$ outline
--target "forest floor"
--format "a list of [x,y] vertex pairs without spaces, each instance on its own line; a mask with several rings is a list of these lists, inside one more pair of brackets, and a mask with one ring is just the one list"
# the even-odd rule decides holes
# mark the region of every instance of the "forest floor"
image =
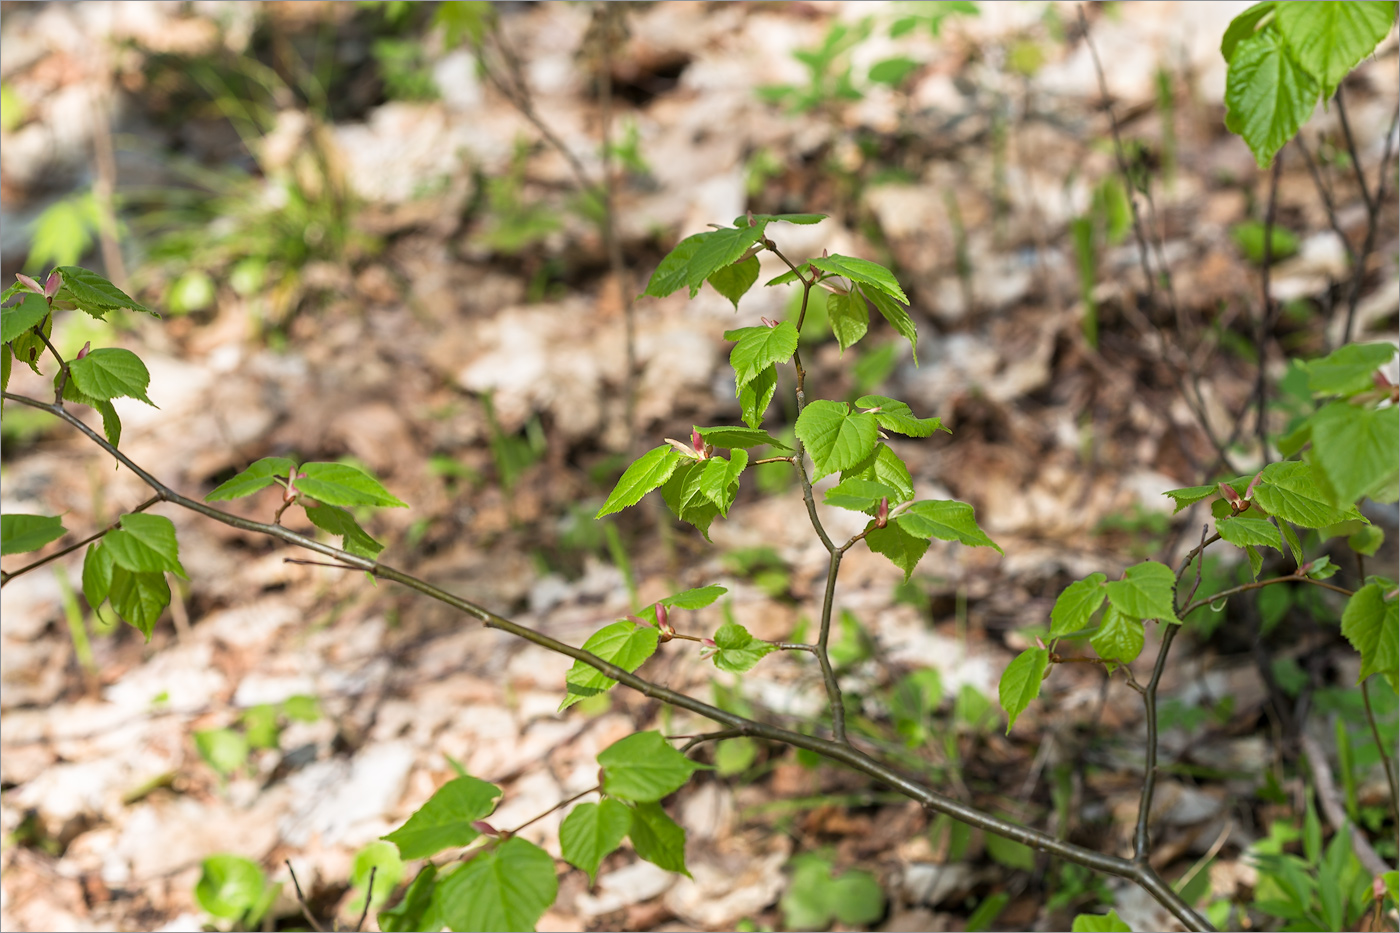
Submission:
[[[676,239],[752,212],[825,212],[821,224],[769,228],[788,256],[848,253],[890,264],[911,298],[919,355],[882,323],[845,355],[819,327],[806,346],[808,396],[843,399],[875,388],[950,426],[953,434],[899,443],[921,495],[967,501],[1004,552],[935,543],[909,582],[881,556],[853,549],[837,587],[843,688],[861,700],[856,739],[965,800],[1108,852],[1129,853],[1145,744],[1141,697],[1096,665],[1061,665],[1008,736],[996,699],[1001,670],[1046,627],[1053,600],[1068,582],[1152,557],[1175,564],[1201,537],[1203,506],[1173,514],[1163,491],[1213,480],[1214,452],[1194,407],[1221,438],[1243,425],[1236,472],[1250,471],[1261,274],[1249,248],[1269,199],[1270,176],[1223,126],[1221,33],[1246,3],[1091,5],[1086,12],[1117,122],[1151,185],[1142,220],[1171,273],[1170,289],[1145,287],[1094,63],[1072,3],[1001,3],[890,39],[903,5],[878,3],[668,3],[627,5],[624,35],[601,40],[588,4],[503,5],[503,21],[542,122],[596,179],[603,122],[599,74],[610,74],[620,281],[568,160],[457,50],[419,23],[415,66],[369,49],[386,12],[363,4],[4,4],[3,269],[9,282],[31,247],[24,226],[52,203],[110,185],[129,225],[104,266],[100,232],[85,260],[157,308],[187,307],[158,321],[60,323],[54,341],[70,355],[89,340],[132,346],[150,366],[152,407],[120,404],[125,453],[180,491],[197,497],[259,457],[354,458],[410,506],[369,521],[389,563],[570,643],[670,591],[719,582],[727,598],[674,621],[683,631],[711,635],[729,612],[759,638],[786,639],[816,616],[828,560],[784,465],[762,474],[706,540],[645,503],[601,524],[591,519],[627,458],[692,428],[738,421],[722,331],[794,315],[792,288],[754,289],[735,309],[713,290],[631,301]],[[287,547],[164,506],[177,526],[187,578],[150,641],[79,606],[80,553],[5,584],[0,619],[0,925],[12,930],[200,929],[194,885],[209,854],[244,854],[285,882],[288,859],[320,918],[355,925],[348,881],[356,852],[402,822],[461,766],[505,791],[494,825],[514,826],[596,783],[596,753],[637,728],[692,734],[705,725],[626,691],[558,714],[568,661],[361,574],[285,562]],[[962,930],[978,904],[1007,895],[993,929],[1067,929],[1074,913],[1114,907],[1137,930],[1175,927],[1142,892],[946,826],[861,776],[768,747],[733,748],[667,803],[687,833],[687,878],[618,851],[593,885],[569,869],[541,930],[782,928],[795,854],[823,852],[835,868],[871,871],[888,901],[880,930]],[[1355,682],[1357,658],[1336,633],[1336,603],[1297,598],[1263,636],[1257,610],[1237,603],[1190,620],[1168,668],[1153,862],[1169,879],[1204,870],[1214,897],[1247,897],[1254,872],[1241,855],[1304,795],[1296,760],[1300,728],[1332,744],[1335,696]],[[1270,375],[1334,342],[1352,273],[1304,158],[1289,146],[1278,181],[1276,222],[1292,239],[1267,286],[1283,312],[1267,349]],[[77,537],[99,529],[150,494],[81,438],[6,407],[3,510],[60,514]],[[822,715],[822,680],[807,655],[776,654],[741,679],[673,641],[641,670],[650,679],[790,724]],[[1346,84],[1349,120],[1368,180],[1375,178],[1399,85],[1394,36]],[[1368,339],[1395,340],[1400,287],[1393,194],[1362,282],[1357,326]],[[199,754],[197,731],[249,728],[248,709],[314,696],[319,715],[279,719],[280,735],[225,776]],[[1330,184],[1340,231],[1359,243],[1367,217],[1330,108],[1304,130]],[[810,78],[792,53],[869,18],[870,32],[838,56],[810,110],[764,99],[757,89]],[[903,676],[935,669],[942,696],[912,736],[890,722]],[[871,65],[901,54],[917,66],[894,87],[865,80]],[[271,493],[227,504],[234,513],[266,521],[279,504]],[[226,118],[239,94],[268,101],[265,123]],[[558,811],[523,833],[557,856]],[[1394,507],[1370,515],[1389,536],[1375,567],[1394,566]],[[288,883],[272,911],[279,929],[302,923]],[[636,403],[629,427],[627,319],[635,319]],[[43,397],[51,380],[17,368],[10,390]],[[1359,784],[1362,804],[1387,797],[1377,770]],[[833,534],[859,531],[850,514],[822,508]],[[791,429],[792,399],[770,412],[773,433]],[[1082,260],[1072,234],[1083,217],[1095,245]],[[859,100],[832,91],[848,62]],[[324,49],[334,78],[310,94]],[[428,74],[437,99],[405,100]],[[1150,626],[1138,679],[1156,655]],[[1179,392],[1184,359],[1199,381]],[[1217,587],[1238,568],[1213,564]]]

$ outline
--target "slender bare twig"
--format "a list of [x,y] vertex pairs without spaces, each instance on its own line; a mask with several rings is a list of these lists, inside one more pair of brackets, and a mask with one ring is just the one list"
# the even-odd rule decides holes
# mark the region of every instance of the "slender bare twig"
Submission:
[[1386,201],[1386,192],[1393,141],[1400,122],[1400,104],[1396,108],[1386,135],[1378,176],[1375,198],[1370,197],[1361,165],[1360,154],[1355,146],[1345,114],[1342,90],[1339,85],[1335,96],[1351,159],[1366,206],[1368,219],[1366,235],[1353,267],[1347,302],[1347,313],[1341,343],[1346,344],[1351,340],[1365,272],[1366,261],[1375,243],[1379,228],[1379,214]]
[[[684,737],[690,740],[678,750],[685,755],[692,749],[705,742],[741,737],[745,734],[744,730],[736,728],[732,728]],[[668,738],[682,738],[682,736],[674,736]]]
[[1256,384],[1255,389],[1256,413],[1256,434],[1263,464],[1267,464],[1269,460],[1267,405],[1268,396],[1266,375],[1269,338],[1274,325],[1273,303],[1270,294],[1270,269],[1274,255],[1272,237],[1277,208],[1277,198],[1283,160],[1283,150],[1275,156],[1270,182],[1269,195],[1264,222],[1262,263],[1260,272],[1261,288],[1261,305],[1256,335]]
[[1397,788],[1397,780],[1394,761],[1388,748],[1388,744],[1383,739],[1371,703],[1368,686],[1370,677],[1360,683],[1367,720],[1382,761],[1390,791],[1392,810],[1394,814],[1400,814],[1400,792]]
[[[67,555],[97,540],[118,527],[119,522],[113,522],[105,528],[73,544],[11,572],[0,571],[0,586],[21,575]],[[141,512],[161,501],[160,496],[153,496],[125,513],[126,514]]]
[[548,815],[590,794],[602,791],[601,785],[596,785],[563,800],[524,822],[512,830],[501,832],[505,836],[513,836],[518,834],[529,826]]
[[378,866],[373,864],[370,869],[365,895],[365,899],[361,914],[354,929],[356,933],[360,933],[366,920],[370,907],[374,889]]
[[1157,775],[1158,739],[1157,706],[1157,691],[1171,645],[1180,629],[1180,624],[1167,623],[1151,677],[1147,685],[1141,690],[1144,699],[1146,726],[1146,743],[1143,784],[1141,789],[1138,816],[1134,836],[1134,860],[1146,864],[1150,854],[1150,827],[1151,809]]
[[0,398],[52,414],[72,426],[152,488],[162,499],[234,528],[275,538],[394,582],[455,609],[493,628],[583,663],[644,696],[696,714],[727,727],[743,730],[743,734],[815,752],[887,785],[931,811],[946,814],[959,821],[1097,871],[1133,881],[1172,913],[1190,931],[1208,931],[1214,928],[1182,899],[1151,865],[1091,850],[1040,831],[997,817],[939,793],[848,745],[746,718],[645,679],[594,654],[503,617],[421,579],[384,564],[342,550],[279,526],[242,518],[176,492],[133,461],[65,408],[5,391]]
[[312,913],[295,872],[289,860],[283,860],[291,876],[296,893],[296,899],[304,917],[311,929],[317,933],[324,933],[323,928],[319,924]]
[[1355,594],[1349,589],[1303,575],[1296,574],[1267,580],[1256,581],[1230,588],[1192,602],[1177,612],[1180,618],[1201,607],[1240,593],[1282,583],[1294,583],[1309,584],[1333,591],[1349,597]]

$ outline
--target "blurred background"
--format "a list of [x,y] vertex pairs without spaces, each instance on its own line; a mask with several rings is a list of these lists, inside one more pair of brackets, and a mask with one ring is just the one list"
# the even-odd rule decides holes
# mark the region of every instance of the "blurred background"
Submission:
[[[647,507],[597,523],[591,518],[630,457],[701,425],[737,422],[723,330],[796,315],[797,288],[756,288],[735,308],[715,291],[636,299],[676,240],[749,212],[825,212],[822,224],[769,228],[787,255],[856,254],[890,265],[911,298],[919,354],[882,322],[843,355],[816,305],[803,332],[809,394],[843,400],[878,389],[951,426],[953,436],[900,444],[921,495],[967,500],[1007,555],[935,543],[910,582],[880,557],[853,551],[842,579],[840,667],[862,705],[862,739],[966,797],[1106,849],[1125,836],[1142,745],[1139,698],[1098,671],[1061,669],[1009,739],[1000,735],[995,683],[1010,657],[1045,631],[1054,596],[1080,575],[1190,548],[1202,519],[1172,514],[1163,490],[1206,482],[1215,451],[1200,422],[1226,437],[1252,394],[1268,175],[1224,125],[1222,32],[1247,3],[1085,3],[1045,2],[432,3],[425,2],[0,3],[0,266],[5,282],[67,263],[91,266],[165,317],[60,318],[54,342],[69,355],[88,342],[139,349],[159,411],[119,399],[128,454],[182,492],[198,496],[264,455],[351,461],[412,506],[367,519],[389,562],[574,643],[633,606],[685,586],[723,581],[732,598],[685,621],[697,633],[732,614],[760,638],[795,638],[812,617],[826,562],[786,463],[755,468],[713,544]],[[195,892],[210,855],[235,853],[283,883],[289,857],[317,912],[354,924],[376,841],[453,774],[447,755],[505,789],[508,826],[591,784],[596,751],[661,714],[641,698],[617,694],[555,716],[566,662],[470,626],[436,605],[323,568],[289,565],[272,543],[172,511],[188,578],[150,643],[79,602],[77,558],[5,586],[1,629],[0,804],[6,929],[192,929],[221,920]],[[1074,912],[1112,903],[1139,929],[1167,928],[1140,893],[942,824],[848,775],[739,739],[718,746],[719,772],[678,795],[693,878],[677,878],[621,852],[596,889],[572,872],[542,929],[967,928],[1062,929]],[[1303,697],[1354,745],[1356,818],[1396,848],[1363,712],[1347,705],[1356,657],[1336,635],[1337,606],[1300,587],[1257,609],[1197,613],[1168,685],[1164,843],[1175,875],[1213,849],[1200,898],[1241,897],[1250,882],[1241,855],[1301,787],[1270,751]],[[1270,372],[1335,343],[1353,273],[1348,246],[1379,230],[1358,282],[1357,334],[1395,340],[1399,291],[1394,194],[1369,215],[1335,109],[1320,109],[1304,131],[1315,165],[1284,151],[1269,290],[1281,308]],[[99,528],[146,497],[139,484],[42,415],[10,405],[3,414],[4,509],[66,515],[68,528]],[[821,681],[799,660],[776,656],[743,684],[679,650],[645,668],[652,678],[782,722],[809,722],[821,707]],[[1355,152],[1372,180],[1395,127],[1397,56],[1393,33],[1344,85]],[[868,875],[868,917],[804,915],[795,854]],[[1158,260],[1170,271],[1176,315],[1147,299],[1105,91]],[[270,929],[302,923],[286,883],[265,915]],[[781,384],[767,427],[791,439],[791,387]],[[1246,567],[1215,561],[1201,592],[1232,586]],[[231,509],[266,521],[278,503],[253,497]],[[48,380],[17,370],[11,390],[41,395]],[[558,813],[529,830],[556,853]],[[1386,529],[1393,569],[1394,507],[1371,516]],[[1331,217],[1317,194],[1315,172],[1333,194]],[[765,255],[763,281],[785,268]]]

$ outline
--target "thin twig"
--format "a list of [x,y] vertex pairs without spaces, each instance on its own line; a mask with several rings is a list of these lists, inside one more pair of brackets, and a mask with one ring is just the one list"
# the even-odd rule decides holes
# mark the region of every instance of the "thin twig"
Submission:
[[421,579],[384,564],[342,550],[278,526],[242,518],[176,492],[149,473],[65,408],[5,391],[0,397],[56,416],[81,433],[152,488],[160,498],[234,528],[261,534],[339,561],[422,594],[498,630],[583,663],[640,694],[764,740],[808,750],[849,767],[891,787],[931,811],[944,814],[966,824],[1100,872],[1131,880],[1172,913],[1190,931],[1210,931],[1214,928],[1190,907],[1151,866],[1082,847],[1051,835],[998,817],[939,793],[846,744],[752,720],[645,679],[594,654],[503,617]]
[[1342,340],[1342,345],[1350,342],[1364,278],[1366,261],[1375,243],[1379,227],[1379,216],[1381,208],[1386,202],[1386,186],[1393,141],[1400,122],[1400,105],[1397,106],[1386,134],[1382,157],[1378,172],[1376,197],[1372,200],[1368,196],[1363,173],[1360,164],[1360,154],[1355,148],[1342,108],[1342,92],[1339,86],[1336,97],[1346,134],[1350,156],[1367,205],[1368,219],[1366,235],[1354,265],[1352,279],[1348,294],[1347,311]]
[[[82,548],[91,543],[98,540],[109,532],[118,528],[120,519],[109,524],[106,528],[87,537],[78,542],[11,572],[0,571],[0,587],[19,576]],[[130,514],[143,511],[161,501],[160,496],[153,496],[124,514]]]
[[283,860],[291,876],[296,893],[296,899],[304,917],[311,929],[317,933],[326,933],[316,920],[311,911],[298,879],[289,859]]
[[596,785],[564,800],[522,823],[513,830],[501,832],[506,837],[517,835],[532,824],[554,812],[590,794],[602,791],[601,785]]
[[[690,740],[678,750],[683,754],[686,754],[695,747],[705,742],[716,741],[744,736],[746,731],[736,728],[731,728],[685,737]],[[682,736],[674,736],[669,738],[682,738]]]
[[1211,595],[1192,602],[1178,612],[1178,617],[1182,618],[1199,608],[1240,593],[1282,583],[1298,583],[1309,584],[1333,591],[1349,597],[1355,593],[1343,587],[1303,575],[1294,574],[1287,576],[1243,584]]
[[1158,739],[1157,706],[1157,691],[1171,645],[1182,626],[1178,624],[1167,623],[1151,678],[1142,691],[1145,707],[1146,731],[1145,770],[1140,797],[1138,817],[1134,835],[1134,861],[1146,863],[1150,854],[1150,827],[1151,809],[1157,775]]
[[1261,306],[1256,336],[1256,433],[1263,465],[1269,463],[1269,451],[1267,429],[1267,384],[1266,375],[1269,337],[1274,325],[1273,304],[1270,294],[1270,269],[1273,259],[1272,234],[1276,217],[1278,192],[1283,160],[1283,151],[1275,155],[1270,183],[1269,196],[1264,223],[1262,266],[1260,271],[1261,291]]
[[1361,681],[1361,689],[1367,720],[1383,764],[1390,791],[1392,810],[1394,814],[1400,814],[1400,793],[1397,789],[1397,780],[1394,761],[1390,753],[1387,749],[1387,743],[1383,741],[1371,703],[1368,686],[1370,678]]
[[1353,851],[1367,872],[1374,877],[1382,875],[1391,869],[1375,851],[1359,828],[1352,824],[1340,800],[1340,795],[1330,768],[1326,753],[1317,740],[1304,730],[1299,740],[1316,788],[1318,803],[1336,832],[1349,831]]
[[362,930],[370,908],[378,865],[372,865],[370,869],[370,873],[368,878],[363,909],[354,929],[358,933]]

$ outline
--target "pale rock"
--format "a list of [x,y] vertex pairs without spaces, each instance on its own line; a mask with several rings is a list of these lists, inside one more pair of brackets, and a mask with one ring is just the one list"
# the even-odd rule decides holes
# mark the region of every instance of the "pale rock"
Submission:
[[929,863],[912,863],[905,866],[901,883],[904,896],[913,903],[929,906],[937,906],[960,892],[967,890],[978,881],[977,873],[972,866],[964,863],[937,864]]
[[232,699],[233,705],[242,708],[266,704],[279,704],[294,696],[303,695],[316,695],[318,691],[315,679],[308,675],[295,675],[285,676],[271,675],[254,672],[244,677],[240,682]]
[[157,699],[163,696],[163,708],[175,711],[197,711],[209,706],[228,689],[225,676],[212,666],[212,644],[204,643],[181,644],[162,652],[123,676],[104,691],[104,697],[113,705],[131,714],[148,711]]
[[[31,641],[39,637],[53,619],[61,618],[62,590],[54,573],[36,571],[15,578],[0,589],[0,633],[6,640]],[[24,512],[35,514],[50,514],[44,507],[36,503],[20,503],[6,498],[3,503],[4,513]],[[70,572],[70,586],[74,579]]]
[[679,823],[689,831],[688,839],[695,840],[721,839],[729,834],[734,815],[734,804],[733,793],[725,786],[717,782],[709,782],[700,786],[684,798],[680,806]]
[[692,878],[681,876],[665,896],[664,904],[678,916],[697,927],[709,929],[733,929],[736,922],[743,917],[756,915],[780,898],[787,881],[782,869],[789,859],[790,845],[781,836],[763,853],[745,853],[725,859],[722,864],[698,857],[687,861]]
[[323,844],[342,843],[353,847],[371,841],[375,834],[365,831],[368,824],[378,823],[395,811],[416,756],[415,749],[407,742],[395,741],[364,749],[351,761],[340,760],[316,763],[293,775],[287,782],[298,805],[278,821],[285,841],[294,846],[305,845],[318,834]]
[[[528,770],[520,779],[513,782],[498,807],[489,818],[491,825],[499,830],[512,830],[556,806],[567,797],[547,769]],[[563,817],[562,811],[556,810],[532,823],[521,832],[522,837],[544,848],[556,858],[560,857],[558,829]]]
[[632,864],[602,875],[598,880],[595,894],[581,894],[576,902],[579,915],[589,920],[653,898],[667,891],[681,876],[661,868],[649,862],[639,860]]
[[470,112],[482,105],[484,98],[483,91],[477,71],[477,64],[473,55],[462,48],[448,53],[433,65],[433,78],[445,106],[451,111]]

